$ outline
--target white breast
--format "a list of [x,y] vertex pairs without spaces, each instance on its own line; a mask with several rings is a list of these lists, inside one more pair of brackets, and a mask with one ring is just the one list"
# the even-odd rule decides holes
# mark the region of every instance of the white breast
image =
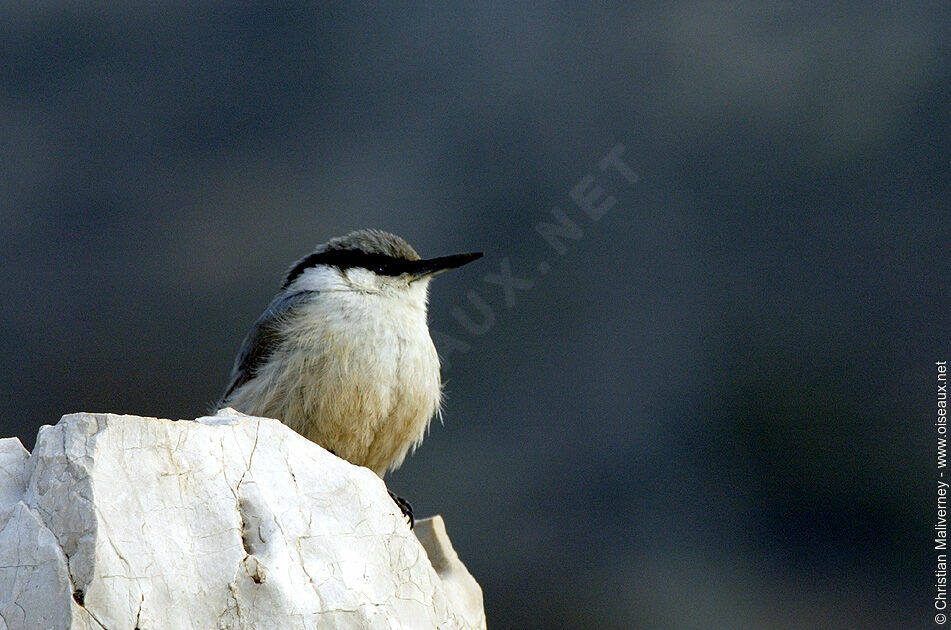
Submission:
[[322,286],[321,294],[301,308],[287,323],[284,345],[278,348],[267,367],[232,396],[228,403],[247,413],[278,418],[298,432],[353,463],[371,468],[380,475],[400,465],[409,450],[420,443],[441,401],[439,363],[428,329],[426,318],[426,279],[400,286],[383,286],[373,290],[358,290],[338,284],[329,285],[326,279],[303,275],[301,288],[318,283]]

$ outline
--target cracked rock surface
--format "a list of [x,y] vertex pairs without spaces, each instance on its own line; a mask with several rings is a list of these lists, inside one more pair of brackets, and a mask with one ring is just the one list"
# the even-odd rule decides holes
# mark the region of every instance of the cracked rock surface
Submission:
[[148,629],[153,628],[485,628],[481,589],[456,556],[439,516],[418,521],[416,538],[375,473],[343,461],[274,420],[223,410],[218,415],[187,421],[86,413],[67,415],[56,425],[41,428],[32,456],[15,438],[0,439],[0,628]]

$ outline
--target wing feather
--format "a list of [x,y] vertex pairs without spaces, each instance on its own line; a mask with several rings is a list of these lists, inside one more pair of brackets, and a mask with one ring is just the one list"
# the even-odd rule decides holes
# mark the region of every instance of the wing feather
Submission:
[[243,342],[232,370],[230,383],[218,405],[219,409],[226,404],[227,400],[235,390],[254,378],[261,367],[284,341],[285,337],[282,333],[283,323],[300,305],[308,300],[316,291],[301,291],[288,295],[282,295],[275,298],[254,324]]

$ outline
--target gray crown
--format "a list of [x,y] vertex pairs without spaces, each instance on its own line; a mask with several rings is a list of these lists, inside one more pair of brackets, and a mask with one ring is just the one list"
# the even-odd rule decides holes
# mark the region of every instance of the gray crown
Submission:
[[358,250],[370,254],[379,254],[401,259],[413,261],[420,260],[420,256],[409,243],[397,235],[380,230],[372,229],[361,229],[339,237],[335,237],[326,243],[317,247],[315,252],[320,252],[336,250]]

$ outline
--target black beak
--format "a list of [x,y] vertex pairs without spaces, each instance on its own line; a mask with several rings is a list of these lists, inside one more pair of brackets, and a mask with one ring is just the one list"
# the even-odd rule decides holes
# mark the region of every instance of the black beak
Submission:
[[417,280],[426,277],[430,277],[447,270],[457,268],[483,257],[483,252],[468,253],[452,255],[417,261],[414,261],[412,270],[413,280]]

